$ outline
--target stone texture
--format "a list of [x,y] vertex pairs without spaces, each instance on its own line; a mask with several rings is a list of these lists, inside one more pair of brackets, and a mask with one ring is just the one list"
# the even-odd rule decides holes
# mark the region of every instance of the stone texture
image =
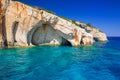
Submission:
[[92,35],[94,40],[97,41],[107,41],[107,37],[105,33],[102,32],[98,29],[93,27],[87,26],[87,25],[83,23],[79,23],[79,26],[84,29],[86,30],[86,32]]
[[[57,16],[53,14],[46,12],[46,11],[31,7],[22,3],[14,1],[6,0],[2,0],[2,2],[0,0],[0,5],[3,9],[0,8],[0,10],[3,14],[0,14],[0,43],[1,42],[6,40],[8,46],[28,46],[45,44],[50,45],[63,45],[69,43],[73,46],[86,45],[93,44],[94,40],[94,39],[98,39],[100,41],[105,41],[106,35],[103,33],[99,34],[99,30],[98,32],[96,32],[93,30],[90,31],[92,32],[87,32],[87,30],[78,26],[77,26],[71,22]],[[4,39],[1,37],[5,37],[5,39]],[[2,17],[4,15],[5,20],[3,17]],[[5,26],[2,26],[3,23]],[[5,34],[4,36],[1,34]],[[2,10],[3,10],[5,11],[3,12]],[[4,23],[2,21],[4,20]],[[1,28],[3,28],[5,29],[1,29]],[[2,6],[1,3],[3,4]]]
[[8,5],[10,1],[11,0],[0,0],[0,46],[2,47],[7,46],[7,42],[6,33],[6,26],[5,22],[6,20],[5,16]]
[[82,37],[81,44],[84,45],[92,45],[94,41],[93,38],[93,36],[89,34],[87,36],[83,34]]
[[2,2],[0,0],[0,45],[1,45],[3,40],[2,39],[2,9],[1,5],[2,7]]

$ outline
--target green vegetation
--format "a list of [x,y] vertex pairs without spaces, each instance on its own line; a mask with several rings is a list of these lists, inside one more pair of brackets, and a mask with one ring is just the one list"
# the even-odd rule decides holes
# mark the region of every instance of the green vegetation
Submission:
[[35,6],[31,6],[37,9],[46,11],[47,12],[55,15],[56,13],[52,11],[48,10],[44,8],[40,8]]
[[85,23],[82,21],[78,22],[81,23]]
[[39,8],[37,9],[43,10],[47,12],[53,14],[57,14],[55,12],[48,10],[44,8]]
[[76,24],[76,20],[72,20],[72,23]]
[[90,23],[85,24],[90,27],[92,27],[92,24]]
[[68,18],[66,18],[62,16],[59,16],[59,17],[64,19],[68,21],[72,21]]
[[91,24],[91,23],[87,23],[86,25],[93,28],[97,28],[95,27]]
[[76,26],[80,26],[76,23],[77,21],[76,20],[72,20],[72,23],[76,25]]
[[79,26],[76,22],[78,21],[74,20],[71,19],[67,18],[66,18],[62,16],[59,16],[59,17],[64,19],[70,22],[71,22],[77,26]]

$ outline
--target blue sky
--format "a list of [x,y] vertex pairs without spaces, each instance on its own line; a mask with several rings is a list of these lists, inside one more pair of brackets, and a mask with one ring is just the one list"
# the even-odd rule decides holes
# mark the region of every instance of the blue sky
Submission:
[[81,21],[87,23],[92,23],[92,25],[98,28],[107,34],[107,36],[120,36],[120,0],[18,0],[20,1],[31,5],[36,6],[50,10],[56,13],[57,15],[67,17],[65,18],[69,18],[75,20]]

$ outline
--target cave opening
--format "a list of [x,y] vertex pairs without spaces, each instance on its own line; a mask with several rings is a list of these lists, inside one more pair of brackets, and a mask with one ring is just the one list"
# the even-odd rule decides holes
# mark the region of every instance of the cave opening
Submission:
[[17,42],[16,37],[16,35],[18,27],[18,23],[19,22],[15,21],[12,26],[12,41],[13,43]]
[[50,35],[53,35],[54,29],[53,31],[52,27],[47,24],[41,24],[43,25],[39,26],[35,29],[34,30],[34,31],[31,38],[32,38],[31,41],[32,44],[35,45],[45,44],[50,43],[51,39],[52,41],[52,36]]
[[72,44],[67,40],[63,38],[62,39],[62,44],[60,45],[67,46],[72,46]]
[[30,41],[32,45],[62,45],[71,46],[71,43],[58,34],[57,31],[48,24],[43,24],[39,26],[36,26],[36,29],[35,27],[32,33],[31,39],[30,40],[32,41]]

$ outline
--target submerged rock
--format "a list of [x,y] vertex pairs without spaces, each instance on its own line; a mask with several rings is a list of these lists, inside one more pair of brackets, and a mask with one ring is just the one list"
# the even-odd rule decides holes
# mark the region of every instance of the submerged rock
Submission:
[[34,8],[25,4],[15,1],[5,0],[1,0],[0,3],[0,39],[0,43],[1,45],[4,41],[6,44],[6,46],[28,46],[45,44],[52,45],[61,45],[69,44],[73,46],[86,45],[93,44],[94,40],[101,41],[106,41],[107,39],[105,34],[99,31],[97,31],[89,27],[84,24],[78,24],[81,26],[76,25],[70,21],[66,20],[55,15],[45,11],[45,10]]

